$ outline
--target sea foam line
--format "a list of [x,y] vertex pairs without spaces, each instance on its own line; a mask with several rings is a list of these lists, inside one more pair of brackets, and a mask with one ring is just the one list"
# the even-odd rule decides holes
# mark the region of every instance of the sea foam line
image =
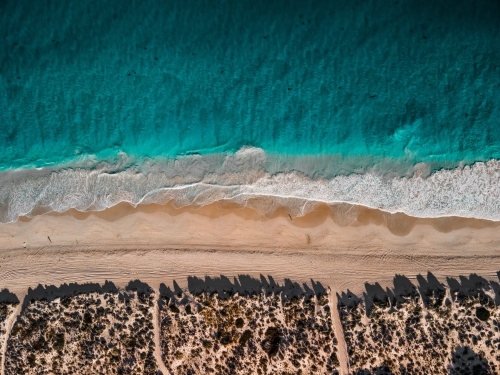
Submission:
[[[69,169],[32,173],[25,171],[18,177],[11,173],[0,174],[0,213],[2,222],[14,222],[21,216],[29,216],[52,211],[63,212],[73,208],[82,211],[100,211],[126,201],[132,205],[157,203],[162,204],[170,203],[177,207],[205,205],[220,201],[230,201],[243,206],[251,206],[263,214],[267,214],[284,205],[292,215],[303,215],[313,209],[317,203],[335,204],[344,203],[369,207],[392,213],[403,212],[411,216],[426,218],[453,216],[500,221],[500,161],[492,160],[450,170],[440,170],[429,175],[415,174],[410,177],[391,177],[372,171],[329,178],[312,178],[295,171],[270,173],[265,169],[265,157],[262,153],[247,150],[241,154],[224,158],[205,157],[193,157],[159,166],[152,163],[137,169],[130,169],[109,173],[109,167],[91,169]],[[219,161],[215,167],[209,163]]]

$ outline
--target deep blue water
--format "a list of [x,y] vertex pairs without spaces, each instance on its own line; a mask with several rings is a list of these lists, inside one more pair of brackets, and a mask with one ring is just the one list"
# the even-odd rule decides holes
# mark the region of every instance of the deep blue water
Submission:
[[193,153],[233,152],[244,146],[260,147],[269,153],[288,155],[341,155],[345,157],[386,158],[445,163],[500,158],[500,2],[496,0],[306,1],[301,0],[245,1],[222,0],[118,1],[56,1],[0,0],[0,169],[56,164],[88,154],[109,158],[121,151],[137,157],[174,156]]

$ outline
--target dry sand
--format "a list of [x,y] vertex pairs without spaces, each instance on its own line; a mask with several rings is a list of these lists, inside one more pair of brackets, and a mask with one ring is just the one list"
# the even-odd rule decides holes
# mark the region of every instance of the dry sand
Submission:
[[284,208],[271,217],[262,217],[251,209],[218,203],[206,207],[177,209],[170,206],[151,205],[134,208],[125,203],[102,212],[84,213],[73,211],[62,214],[49,214],[8,224],[0,224],[0,289],[7,288],[22,298],[29,288],[40,284],[52,284],[114,281],[118,285],[124,285],[132,279],[139,279],[156,289],[161,282],[171,284],[174,279],[184,288],[188,275],[233,277],[242,274],[256,277],[269,275],[279,282],[287,278],[297,282],[313,280],[331,288],[334,293],[349,290],[358,293],[363,291],[365,282],[378,282],[383,286],[390,286],[395,274],[403,274],[413,280],[417,275],[431,272],[440,279],[475,273],[489,279],[497,279],[496,272],[500,270],[500,223],[461,218],[417,219],[401,214],[393,215],[356,206],[340,205],[334,207],[320,206],[314,211],[301,218],[290,218]]

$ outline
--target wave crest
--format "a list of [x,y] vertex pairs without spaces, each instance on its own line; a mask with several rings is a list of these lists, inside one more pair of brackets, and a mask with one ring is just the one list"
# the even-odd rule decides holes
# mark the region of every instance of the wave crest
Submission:
[[479,162],[472,165],[430,173],[427,165],[416,165],[411,176],[389,176],[375,168],[357,173],[327,177],[323,175],[305,174],[291,168],[277,169],[277,158],[265,154],[261,149],[245,148],[232,155],[194,155],[176,159],[162,160],[145,160],[122,169],[110,164],[103,164],[90,168],[71,168],[13,171],[0,173],[0,221],[5,222],[15,222],[21,216],[32,216],[52,211],[63,212],[72,208],[82,211],[104,210],[121,202],[128,202],[133,205],[154,203],[159,204],[170,203],[177,207],[192,205],[201,206],[220,201],[228,201],[253,208],[262,214],[268,214],[283,206],[294,216],[303,215],[321,203],[332,204],[345,203],[365,206],[393,213],[402,212],[415,217],[432,217],[457,216],[500,221],[500,161]]

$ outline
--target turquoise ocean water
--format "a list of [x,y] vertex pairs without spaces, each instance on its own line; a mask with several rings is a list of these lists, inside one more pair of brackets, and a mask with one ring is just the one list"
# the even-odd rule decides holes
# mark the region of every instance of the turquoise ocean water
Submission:
[[[135,203],[176,200],[185,205],[199,199],[201,186],[211,186],[208,201],[247,194],[289,197],[308,200],[347,201],[420,216],[459,215],[499,219],[500,211],[495,204],[486,214],[478,208],[498,193],[497,165],[473,164],[500,158],[500,2],[496,0],[390,1],[260,1],[203,0],[141,1],[48,1],[0,0],[0,181],[0,208],[5,222],[36,210],[101,209],[124,199]],[[453,186],[437,201],[417,201],[424,195],[411,178],[418,171],[429,197],[434,195],[432,178],[442,178]],[[188,184],[199,184],[187,197],[150,198],[161,192]],[[474,180],[489,180],[482,191],[462,190]],[[296,178],[294,193],[283,193],[292,183],[276,180],[285,176]],[[354,194],[353,186],[371,193],[368,201]],[[108,181],[100,189],[100,179],[116,178],[112,183]],[[460,203],[449,197],[451,193],[458,194]],[[257,180],[261,170],[268,180]],[[214,192],[214,185],[225,187]]]

